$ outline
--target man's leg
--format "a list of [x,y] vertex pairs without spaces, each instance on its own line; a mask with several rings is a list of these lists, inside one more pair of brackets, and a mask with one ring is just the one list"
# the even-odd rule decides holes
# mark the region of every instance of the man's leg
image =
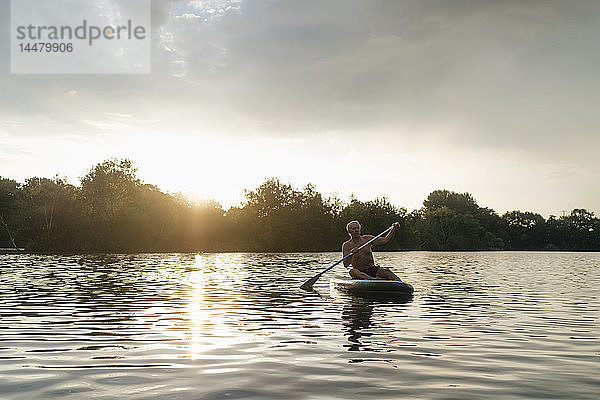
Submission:
[[354,279],[370,280],[377,279],[376,277],[373,277],[355,268],[352,268],[349,272],[350,276]]
[[386,268],[382,268],[380,267],[377,271],[377,275],[376,277],[377,279],[401,281],[401,278],[394,274],[390,269]]

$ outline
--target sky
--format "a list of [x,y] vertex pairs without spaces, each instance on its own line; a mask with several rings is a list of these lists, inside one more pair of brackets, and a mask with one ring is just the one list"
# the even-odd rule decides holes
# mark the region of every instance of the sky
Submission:
[[[23,181],[30,176],[64,176],[74,185],[95,164],[112,157],[133,159],[141,179],[170,192],[181,192],[201,198],[214,198],[226,208],[244,201],[243,189],[253,189],[272,176],[300,188],[311,182],[325,196],[336,195],[347,202],[352,194],[362,201],[386,196],[394,205],[416,210],[431,191],[441,189],[472,193],[479,205],[502,213],[513,210],[534,211],[548,217],[583,207],[600,216],[600,3],[593,1],[395,1],[330,0],[264,1],[260,0],[152,1],[151,74],[10,74],[10,16],[8,0],[0,3],[0,176]],[[104,7],[118,7],[118,1],[103,0]]]

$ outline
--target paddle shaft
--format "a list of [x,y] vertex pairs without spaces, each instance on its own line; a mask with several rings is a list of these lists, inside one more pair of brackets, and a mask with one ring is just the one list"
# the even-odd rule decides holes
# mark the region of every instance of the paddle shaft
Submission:
[[[306,289],[310,289],[319,277],[346,259],[354,254],[354,252],[351,252],[345,256],[341,259],[326,269],[316,275],[303,284],[300,288]],[[386,234],[393,229],[394,225],[392,225],[384,231],[378,235],[374,237],[362,245],[357,249],[357,252],[363,248],[367,246],[380,237]]]

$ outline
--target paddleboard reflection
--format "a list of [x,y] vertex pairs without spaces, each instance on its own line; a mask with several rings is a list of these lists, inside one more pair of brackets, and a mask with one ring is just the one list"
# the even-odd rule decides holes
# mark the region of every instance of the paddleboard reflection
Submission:
[[[389,329],[390,325],[388,318],[396,319],[399,311],[402,312],[402,305],[412,302],[412,298],[398,298],[383,300],[368,299],[352,296],[345,294],[338,294],[338,297],[343,298],[346,302],[343,307],[342,312],[343,327],[345,335],[347,336],[349,344],[345,345],[349,351],[377,351],[385,349],[394,341],[398,339],[397,334],[400,333]],[[376,332],[376,339],[373,337]],[[382,325],[386,325],[384,330]]]

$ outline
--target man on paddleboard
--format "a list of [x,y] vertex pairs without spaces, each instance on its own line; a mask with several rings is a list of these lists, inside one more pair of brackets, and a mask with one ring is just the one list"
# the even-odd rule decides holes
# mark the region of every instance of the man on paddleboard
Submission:
[[347,224],[346,229],[349,234],[351,239],[343,243],[342,250],[344,257],[350,253],[355,253],[351,256],[344,260],[344,265],[351,268],[349,272],[352,279],[370,279],[393,280],[401,281],[402,280],[389,269],[380,267],[375,264],[371,246],[376,245],[384,245],[391,241],[400,223],[395,222],[391,231],[384,237],[377,238],[369,245],[358,251],[359,247],[375,237],[372,235],[361,235],[361,224],[357,221],[352,221]]

